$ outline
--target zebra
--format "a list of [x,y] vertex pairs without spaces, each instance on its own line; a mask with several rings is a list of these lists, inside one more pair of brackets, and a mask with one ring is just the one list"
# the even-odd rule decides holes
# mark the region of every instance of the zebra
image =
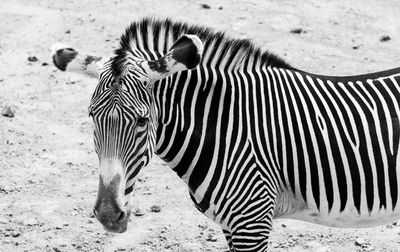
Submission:
[[296,69],[274,54],[262,50],[248,39],[236,39],[211,28],[168,19],[144,18],[130,24],[121,38],[119,48],[112,57],[96,57],[79,53],[71,47],[61,44],[52,45],[53,62],[59,69],[88,75],[99,79],[89,106],[89,115],[93,118],[95,150],[100,160],[100,182],[94,213],[106,230],[113,232],[126,232],[131,206],[131,197],[137,175],[150,161],[155,153],[186,183],[191,199],[199,210],[221,226],[231,251],[266,251],[273,218],[290,218],[335,227],[369,227],[393,222],[400,218],[400,169],[399,156],[400,126],[400,68],[356,76],[322,76]]

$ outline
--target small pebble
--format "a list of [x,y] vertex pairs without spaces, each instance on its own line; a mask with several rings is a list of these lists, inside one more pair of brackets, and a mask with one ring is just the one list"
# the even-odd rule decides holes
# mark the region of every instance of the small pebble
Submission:
[[69,30],[65,31],[65,34],[70,34],[71,32],[72,31]]
[[380,41],[383,42],[385,42],[391,40],[390,36],[386,35],[384,35],[380,37]]
[[[91,211],[88,215],[89,218],[96,218],[96,216],[95,216],[93,211]],[[67,196],[69,197],[68,194]]]
[[1,114],[6,117],[10,117],[10,118],[14,117],[15,113],[15,110],[9,106],[8,107],[7,105],[3,107],[1,111]]
[[38,60],[39,59],[35,56],[29,56],[28,59],[29,62],[37,62]]
[[289,32],[293,34],[298,34],[307,33],[307,31],[306,31],[301,28],[297,28],[293,29]]
[[357,238],[355,241],[355,245],[358,246],[362,246],[367,242],[362,238]]
[[206,229],[208,226],[205,224],[198,224],[198,228],[199,227],[203,229]]
[[152,211],[150,212],[160,212],[161,211],[161,207],[157,205],[153,205],[150,210]]
[[209,234],[206,240],[208,241],[215,242],[217,241],[217,237],[213,234]]
[[211,9],[211,7],[207,4],[200,4],[200,6],[204,9]]
[[43,62],[42,65],[43,66],[48,66],[48,63],[47,62]]
[[136,216],[142,216],[146,214],[141,210],[142,209],[137,208],[133,211],[133,214]]
[[12,233],[12,237],[14,237],[15,238],[20,236],[21,234],[21,233],[17,231],[13,231]]

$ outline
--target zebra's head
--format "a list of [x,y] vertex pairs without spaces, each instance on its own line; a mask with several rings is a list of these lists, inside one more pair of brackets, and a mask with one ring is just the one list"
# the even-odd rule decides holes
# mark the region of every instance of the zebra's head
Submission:
[[95,57],[81,54],[70,47],[60,44],[53,45],[53,62],[60,70],[76,72],[99,78],[99,83],[96,88],[89,107],[89,113],[94,123],[94,137],[95,149],[100,162],[100,177],[98,194],[94,209],[94,214],[107,231],[122,232],[126,231],[131,208],[130,199],[136,177],[141,168],[149,163],[154,148],[157,120],[154,115],[154,110],[152,102],[152,87],[154,82],[164,79],[177,72],[195,68],[200,62],[203,49],[202,43],[196,35],[182,35],[172,46],[164,56],[152,60],[145,51],[126,50],[122,48],[116,51],[117,56],[109,58]]

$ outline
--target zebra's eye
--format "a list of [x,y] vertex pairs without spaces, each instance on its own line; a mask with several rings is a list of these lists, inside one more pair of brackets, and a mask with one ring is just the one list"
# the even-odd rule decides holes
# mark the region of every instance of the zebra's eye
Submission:
[[147,124],[148,120],[148,118],[138,118],[137,121],[137,125],[140,126],[145,126]]

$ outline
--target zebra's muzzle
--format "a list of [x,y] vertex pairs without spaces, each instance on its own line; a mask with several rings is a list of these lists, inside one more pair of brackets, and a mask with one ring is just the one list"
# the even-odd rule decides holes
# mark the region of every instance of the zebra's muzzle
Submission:
[[129,215],[130,214],[125,211],[119,209],[115,210],[114,209],[110,209],[106,211],[98,212],[95,207],[94,212],[94,214],[103,226],[106,231],[118,233],[122,233],[126,231],[127,229],[127,224],[129,219]]
[[119,192],[120,176],[116,176],[109,185],[104,185],[103,180],[100,178],[99,188],[97,200],[94,208],[93,213],[103,226],[106,231],[120,233],[127,231],[127,225],[130,215],[130,208],[123,205],[119,196]]

